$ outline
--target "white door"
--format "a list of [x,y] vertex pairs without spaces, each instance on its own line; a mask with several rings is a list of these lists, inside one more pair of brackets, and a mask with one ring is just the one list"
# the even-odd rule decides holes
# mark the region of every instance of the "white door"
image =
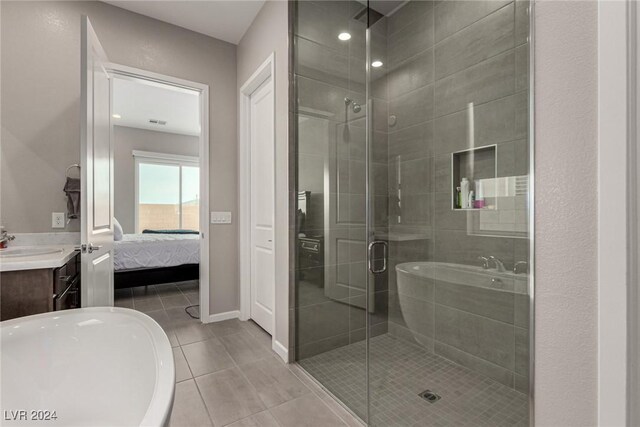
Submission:
[[107,57],[87,17],[82,16],[81,48],[81,191],[81,241],[82,247],[81,262],[81,307],[102,306],[113,306],[113,298],[113,149],[111,140],[110,107],[110,78],[105,68]]
[[275,283],[274,230],[275,189],[274,124],[274,104],[272,78],[270,78],[253,92],[250,98],[250,117],[251,203],[250,223],[251,227],[251,318],[269,333],[273,334],[274,316]]

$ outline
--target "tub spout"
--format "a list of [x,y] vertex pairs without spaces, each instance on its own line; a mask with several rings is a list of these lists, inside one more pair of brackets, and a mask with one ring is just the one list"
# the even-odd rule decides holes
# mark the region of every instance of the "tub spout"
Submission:
[[504,265],[502,261],[499,259],[493,256],[490,256],[488,260],[493,261],[496,267],[496,270],[499,272],[505,272],[506,270]]

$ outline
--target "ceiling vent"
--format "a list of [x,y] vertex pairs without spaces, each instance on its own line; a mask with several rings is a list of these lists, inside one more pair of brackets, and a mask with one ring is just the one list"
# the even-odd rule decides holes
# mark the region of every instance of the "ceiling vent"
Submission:
[[149,119],[149,123],[159,125],[166,125],[167,123],[167,122],[163,120],[153,119]]

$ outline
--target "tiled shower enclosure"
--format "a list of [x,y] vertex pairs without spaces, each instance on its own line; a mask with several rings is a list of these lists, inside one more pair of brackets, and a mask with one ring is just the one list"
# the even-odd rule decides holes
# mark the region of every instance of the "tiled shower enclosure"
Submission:
[[530,5],[528,1],[412,1],[402,2],[299,1],[292,4],[294,101],[295,189],[297,196],[295,219],[294,343],[296,362],[369,425],[529,425],[531,264],[530,177]]

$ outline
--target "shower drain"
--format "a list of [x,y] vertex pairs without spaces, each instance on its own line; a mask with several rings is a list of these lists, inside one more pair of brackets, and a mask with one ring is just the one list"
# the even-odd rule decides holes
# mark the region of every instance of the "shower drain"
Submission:
[[426,390],[420,393],[419,392],[419,396],[425,400],[430,403],[434,403],[442,398],[437,394],[430,390]]

